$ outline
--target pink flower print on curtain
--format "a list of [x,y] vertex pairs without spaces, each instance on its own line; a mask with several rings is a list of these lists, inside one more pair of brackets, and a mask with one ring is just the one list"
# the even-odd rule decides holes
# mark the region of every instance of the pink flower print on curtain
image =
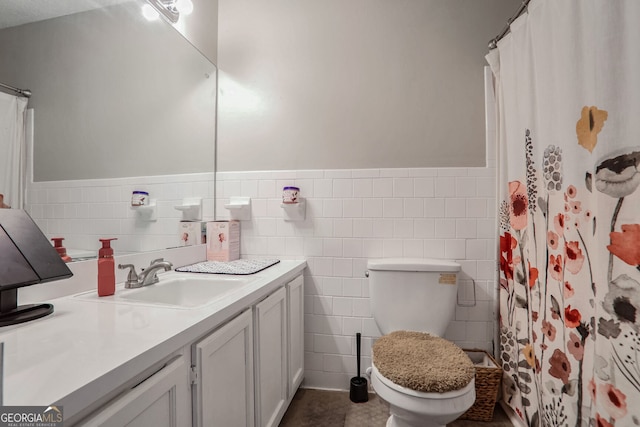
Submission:
[[565,266],[567,270],[573,274],[578,274],[582,268],[585,258],[579,245],[579,241],[572,241],[568,242],[565,242]]
[[528,202],[526,187],[520,181],[514,181],[509,183],[510,203],[510,223],[514,230],[522,230],[527,226],[528,210],[527,212]]
[[614,420],[618,420],[624,417],[627,413],[626,395],[611,384],[603,384],[598,386],[596,399],[602,403],[608,415]]

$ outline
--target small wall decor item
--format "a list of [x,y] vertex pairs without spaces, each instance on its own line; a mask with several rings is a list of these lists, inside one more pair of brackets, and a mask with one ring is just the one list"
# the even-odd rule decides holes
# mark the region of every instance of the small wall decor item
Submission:
[[148,204],[149,202],[149,193],[145,191],[139,191],[137,190],[132,192],[131,205],[132,206],[143,206]]
[[291,204],[298,203],[299,196],[300,190],[298,187],[291,186],[287,186],[283,188],[283,200],[282,198],[283,203],[287,204]]
[[149,193],[146,191],[138,190],[134,190],[132,193],[130,209],[136,212],[137,218],[143,221],[157,221],[157,207],[156,200],[149,197]]

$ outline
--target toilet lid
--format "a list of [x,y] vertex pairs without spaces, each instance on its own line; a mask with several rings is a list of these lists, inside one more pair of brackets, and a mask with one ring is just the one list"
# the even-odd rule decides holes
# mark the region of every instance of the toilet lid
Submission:
[[474,378],[475,370],[473,363],[460,347],[445,339],[425,333],[408,331],[395,331],[378,339],[372,348],[373,356],[373,362],[382,375],[396,384],[414,390],[424,392],[446,392],[460,389],[464,387]]

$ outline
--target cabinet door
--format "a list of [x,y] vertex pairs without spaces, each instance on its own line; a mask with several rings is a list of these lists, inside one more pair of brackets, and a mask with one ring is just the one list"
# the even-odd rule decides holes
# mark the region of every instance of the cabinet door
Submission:
[[202,427],[252,427],[254,422],[253,347],[252,324],[252,311],[247,310],[194,346],[196,364],[195,368],[198,377],[194,388],[196,392],[193,399],[195,425]]
[[304,375],[304,294],[303,277],[302,275],[287,284],[288,322],[288,336],[289,348],[288,359],[289,363],[288,372],[288,377],[289,381],[288,386],[288,397],[290,401],[301,383]]
[[190,408],[189,402],[190,394],[188,375],[188,365],[182,356],[139,384],[104,407],[100,411],[79,423],[81,426],[120,427],[124,426],[131,427],[186,427],[191,425]]
[[286,310],[286,289],[282,287],[255,306],[255,322],[256,346],[255,350],[256,382],[256,425],[260,427],[276,427],[286,411],[287,395],[287,341]]

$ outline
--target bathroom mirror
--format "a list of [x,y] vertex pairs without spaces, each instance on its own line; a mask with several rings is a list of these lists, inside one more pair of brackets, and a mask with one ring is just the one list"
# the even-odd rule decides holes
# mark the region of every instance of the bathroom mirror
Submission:
[[[102,179],[215,172],[216,67],[174,28],[162,19],[150,21],[141,14],[145,0],[84,0],[67,2],[95,6],[102,4],[106,6],[55,17],[32,17],[30,22],[0,29],[0,82],[31,90],[29,108],[33,108],[33,182]],[[4,0],[0,4],[0,16],[6,16],[11,3],[24,7],[24,0]],[[48,2],[41,2],[42,13],[49,12]]]
[[27,87],[33,92],[28,108],[34,108],[34,182],[212,172],[214,167],[216,68],[172,27],[163,20],[148,21],[140,11],[145,2],[138,0],[0,30],[0,80],[16,86]]

